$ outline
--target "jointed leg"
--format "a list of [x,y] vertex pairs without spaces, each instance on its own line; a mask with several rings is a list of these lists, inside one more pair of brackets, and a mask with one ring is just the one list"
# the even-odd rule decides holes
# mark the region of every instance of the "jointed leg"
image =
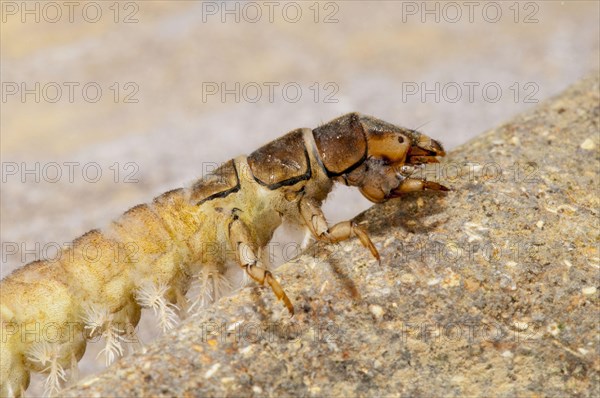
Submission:
[[301,214],[307,226],[316,239],[331,243],[336,243],[350,238],[354,236],[358,237],[363,246],[369,249],[373,256],[380,262],[380,256],[377,249],[370,239],[366,231],[352,221],[345,221],[338,223],[331,227],[328,227],[327,222],[321,208],[315,200],[304,198],[299,203]]
[[413,192],[428,190],[447,191],[450,189],[436,182],[426,180],[422,179],[406,178],[398,187],[393,190],[393,194],[397,194]]
[[235,217],[229,225],[229,239],[232,246],[236,251],[239,263],[245,269],[247,274],[253,279],[262,285],[266,282],[270,286],[276,297],[284,301],[284,303],[292,316],[294,313],[293,305],[276,279],[272,276],[271,272],[257,265],[259,262],[256,252],[255,246],[252,241],[248,228],[239,218]]

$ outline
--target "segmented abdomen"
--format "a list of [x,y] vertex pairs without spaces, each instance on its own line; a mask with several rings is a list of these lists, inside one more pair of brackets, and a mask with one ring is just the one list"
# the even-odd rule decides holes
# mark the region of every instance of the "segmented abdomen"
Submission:
[[[92,230],[75,240],[70,248],[63,250],[56,261],[39,261],[27,265],[2,280],[0,315],[2,319],[2,338],[0,342],[0,375],[2,382],[1,395],[18,395],[28,387],[30,371],[48,374],[47,393],[55,393],[66,376],[66,370],[72,368],[84,353],[87,339],[101,335],[106,341],[105,352],[108,364],[122,353],[121,339],[139,323],[141,307],[151,307],[158,316],[163,331],[173,326],[176,313],[183,306],[175,307],[188,290],[190,279],[205,267],[203,279],[206,284],[206,275],[236,257],[228,246],[227,225],[235,208],[246,225],[251,226],[252,241],[260,245],[266,244],[281,221],[280,212],[266,205],[265,195],[296,194],[312,176],[315,163],[312,145],[306,145],[308,129],[298,129],[258,149],[247,158],[241,157],[225,163],[212,174],[198,181],[188,189],[176,189],[157,196],[151,203],[134,206],[103,230]],[[53,327],[60,330],[59,337],[51,337],[47,334]],[[256,197],[265,199],[257,202]]]
[[81,358],[86,348],[86,339],[99,335],[111,340],[105,349],[108,362],[121,354],[120,342],[123,335],[132,330],[139,322],[142,304],[152,308],[152,289],[168,288],[161,296],[167,301],[176,301],[176,289],[186,290],[189,283],[185,268],[190,259],[187,240],[198,229],[197,216],[185,196],[185,190],[179,189],[162,194],[151,203],[133,207],[102,231],[93,230],[76,239],[69,248],[63,250],[56,261],[36,261],[17,270],[0,282],[0,316],[2,323],[0,346],[1,396],[19,395],[28,387],[30,371],[48,374],[47,394],[56,393],[59,385],[66,377],[66,370]]

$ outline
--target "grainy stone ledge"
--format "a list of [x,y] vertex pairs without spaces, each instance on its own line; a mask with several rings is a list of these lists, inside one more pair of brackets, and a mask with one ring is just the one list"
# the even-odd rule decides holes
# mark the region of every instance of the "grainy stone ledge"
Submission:
[[65,396],[337,396],[598,396],[600,379],[599,324],[599,194],[599,81],[596,75],[581,81],[558,97],[454,150],[444,162],[442,179],[455,190],[446,195],[416,195],[372,208],[358,218],[366,222],[384,260],[380,267],[355,240],[334,248],[322,244],[278,270],[277,275],[296,306],[297,314],[292,322],[268,288],[248,288],[185,321],[179,328],[151,344],[145,354],[122,359],[110,369],[64,392]]

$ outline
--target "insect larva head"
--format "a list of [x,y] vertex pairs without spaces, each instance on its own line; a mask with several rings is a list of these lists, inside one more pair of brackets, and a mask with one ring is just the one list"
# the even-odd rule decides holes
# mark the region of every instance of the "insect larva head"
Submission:
[[349,185],[357,186],[366,198],[374,202],[382,202],[396,196],[397,191],[402,182],[412,174],[417,166],[427,163],[437,163],[439,156],[444,156],[445,152],[442,145],[437,141],[417,131],[400,127],[372,117],[354,113],[346,116],[348,125],[353,127],[354,131],[361,130],[366,142],[362,163],[357,163],[355,167],[341,175],[341,180]]
[[360,116],[360,122],[367,139],[368,153],[368,158],[377,158],[392,164],[398,168],[405,164],[416,165],[427,163],[434,163],[438,162],[437,156],[444,156],[445,152],[441,144],[437,141],[415,130],[403,128],[369,116]]

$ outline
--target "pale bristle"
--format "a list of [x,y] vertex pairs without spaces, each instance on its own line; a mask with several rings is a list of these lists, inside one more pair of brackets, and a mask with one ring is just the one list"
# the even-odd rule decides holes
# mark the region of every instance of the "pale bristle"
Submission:
[[162,283],[157,284],[153,283],[144,283],[137,291],[137,302],[143,307],[153,308],[154,314],[158,317],[159,323],[163,333],[175,327],[177,323],[177,313],[178,307],[167,300],[165,296],[169,288],[168,284]]
[[206,267],[200,273],[197,278],[193,283],[195,287],[198,287],[199,293],[197,298],[189,308],[189,313],[195,308],[203,308],[219,299],[232,290],[232,285],[228,278],[217,270],[216,268]]
[[59,361],[59,346],[56,344],[43,341],[32,346],[27,354],[27,356],[30,361],[39,363],[43,368],[42,373],[48,373],[44,384],[44,396],[49,397],[55,396],[60,391],[62,382],[66,382],[66,373]]
[[85,310],[84,316],[82,317],[85,324],[84,328],[89,330],[90,337],[94,336],[97,332],[105,339],[105,345],[101,351],[97,354],[96,358],[103,354],[105,355],[105,362],[107,367],[114,362],[117,357],[123,356],[122,335],[124,331],[118,328],[112,321],[112,317],[106,308],[98,308],[95,306],[88,306]]
[[115,361],[117,357],[123,356],[123,350],[121,342],[122,338],[121,336],[123,332],[111,322],[108,322],[103,329],[102,336],[106,342],[104,348],[97,354],[96,358],[97,358],[104,353],[105,355],[105,362],[107,367],[111,365]]
[[104,324],[108,322],[110,317],[108,312],[105,308],[99,309],[95,306],[90,305],[84,308],[84,315],[81,317],[85,325],[84,328],[88,330],[90,337],[94,336],[96,332],[102,329]]

